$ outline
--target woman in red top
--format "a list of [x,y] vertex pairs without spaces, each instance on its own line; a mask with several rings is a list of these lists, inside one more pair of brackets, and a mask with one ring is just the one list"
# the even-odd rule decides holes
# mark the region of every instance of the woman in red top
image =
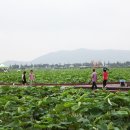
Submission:
[[107,73],[105,68],[103,71],[103,87],[106,87],[107,82],[108,78],[108,71]]

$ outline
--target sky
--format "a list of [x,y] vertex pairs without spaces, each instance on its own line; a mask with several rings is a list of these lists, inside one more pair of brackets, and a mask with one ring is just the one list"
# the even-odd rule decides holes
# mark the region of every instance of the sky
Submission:
[[0,0],[0,63],[9,60],[30,61],[40,56],[51,52],[55,52],[61,50],[73,50],[81,48],[102,50],[105,49],[111,49],[130,50],[130,0]]

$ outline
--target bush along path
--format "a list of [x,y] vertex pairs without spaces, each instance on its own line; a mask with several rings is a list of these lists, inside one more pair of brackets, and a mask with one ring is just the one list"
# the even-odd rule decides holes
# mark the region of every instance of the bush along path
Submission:
[[130,130],[130,91],[124,93],[122,92],[111,93],[111,92],[104,90],[98,90],[94,91],[82,89],[75,89],[71,87],[56,87],[52,86],[48,87],[19,87],[1,86],[0,89],[0,130],[63,130],[120,130]]

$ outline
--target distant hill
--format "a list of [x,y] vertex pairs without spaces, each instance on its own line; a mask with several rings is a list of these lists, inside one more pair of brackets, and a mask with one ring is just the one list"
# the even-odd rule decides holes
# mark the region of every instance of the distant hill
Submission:
[[23,65],[30,64],[30,62],[18,61],[7,61],[2,64],[4,64],[9,66],[10,65],[16,65],[14,64],[19,65]]
[[5,62],[6,65],[13,64],[31,64],[29,63],[36,64],[57,64],[62,63],[60,64],[73,63],[80,63],[91,62],[92,60],[104,62],[122,62],[130,61],[130,51],[128,50],[95,50],[81,49],[77,49],[79,50],[67,51],[61,51],[50,53],[47,54],[39,57],[33,60],[28,62],[24,62],[12,61]]
[[81,49],[77,49],[79,50],[67,51],[60,51],[51,53],[41,56],[37,58],[32,61],[33,64],[44,63],[54,64],[59,63],[63,63],[61,64],[68,63],[78,63],[91,62],[92,60],[106,62],[117,62],[117,61],[121,62],[130,61],[130,51],[122,50],[95,50]]

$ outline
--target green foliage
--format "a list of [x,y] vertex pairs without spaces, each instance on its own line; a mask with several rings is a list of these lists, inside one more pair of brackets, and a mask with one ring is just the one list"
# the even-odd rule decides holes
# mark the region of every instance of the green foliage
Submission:
[[[90,80],[90,78],[92,71],[91,67],[86,69],[54,69],[56,70],[48,69],[49,70],[42,69],[34,70],[34,71],[36,78],[35,83],[48,83],[46,84],[53,83],[57,84],[70,83],[88,83]],[[108,82],[116,82],[120,80],[121,79],[123,79],[127,81],[130,81],[130,76],[129,71],[130,73],[130,68],[110,68],[109,71],[109,77]],[[14,70],[6,73],[2,72],[0,74],[0,82],[9,83],[19,83],[21,82],[21,78],[22,72],[21,72]],[[98,82],[102,82],[102,68],[97,68],[99,69],[96,69],[98,77]],[[27,70],[27,80],[29,83],[29,70]]]
[[130,117],[130,92],[126,93],[121,92],[113,93],[108,92],[110,91],[99,90],[93,91],[82,89],[76,89],[72,87],[66,87],[64,88],[55,86],[47,87],[40,87],[42,86],[34,87],[16,87],[4,86],[0,88],[0,130],[63,130],[120,130],[128,130],[130,127],[129,123]]

